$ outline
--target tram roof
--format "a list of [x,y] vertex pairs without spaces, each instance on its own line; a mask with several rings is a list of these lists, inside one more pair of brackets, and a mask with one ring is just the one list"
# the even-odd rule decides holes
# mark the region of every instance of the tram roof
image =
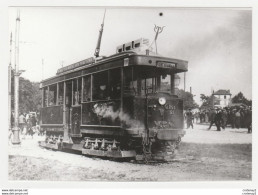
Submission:
[[141,54],[131,51],[119,53],[106,57],[105,56],[96,59],[92,57],[78,62],[64,67],[57,70],[56,76],[51,77],[42,81],[40,86],[41,88],[61,81],[68,80],[79,77],[96,72],[120,67],[131,66],[142,66],[157,67],[172,70],[177,73],[182,72],[186,72],[188,69],[188,61],[182,60],[154,55],[145,55]]

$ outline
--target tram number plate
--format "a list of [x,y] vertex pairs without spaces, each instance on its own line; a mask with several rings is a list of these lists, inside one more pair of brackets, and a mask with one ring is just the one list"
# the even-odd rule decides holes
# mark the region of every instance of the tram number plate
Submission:
[[157,62],[157,67],[164,68],[175,68],[176,66],[176,64],[175,63],[161,62]]

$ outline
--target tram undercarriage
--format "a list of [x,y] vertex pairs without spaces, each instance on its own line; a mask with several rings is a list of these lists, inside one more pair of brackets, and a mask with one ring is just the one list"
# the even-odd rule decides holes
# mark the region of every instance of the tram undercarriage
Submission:
[[63,151],[67,150],[72,151],[79,153],[83,155],[90,156],[102,157],[114,159],[133,159],[137,161],[153,162],[154,161],[169,161],[173,160],[177,152],[177,149],[181,141],[181,137],[183,137],[185,133],[183,130],[170,130],[170,134],[175,138],[172,140],[159,140],[156,133],[156,137],[148,137],[150,138],[140,136],[134,137],[121,137],[111,138],[111,136],[103,137],[96,137],[96,135],[91,136],[84,134],[80,137],[70,137],[69,140],[64,141],[63,134],[52,134],[48,131],[47,133],[45,141],[40,141],[39,144],[42,147],[55,150]]

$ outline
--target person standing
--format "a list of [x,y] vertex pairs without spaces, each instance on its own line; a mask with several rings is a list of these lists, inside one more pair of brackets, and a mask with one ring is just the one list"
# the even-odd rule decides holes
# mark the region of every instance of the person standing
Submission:
[[203,120],[204,116],[203,110],[201,110],[200,113],[200,123],[203,123],[204,119]]
[[251,108],[247,108],[245,118],[246,126],[248,130],[248,133],[252,133],[252,112]]
[[246,113],[246,108],[242,106],[240,108],[240,127],[242,128],[246,128],[246,124],[245,120],[246,116],[245,117]]
[[25,120],[26,120],[23,114],[21,113],[20,112],[19,121],[19,127],[21,131],[22,132],[25,126]]
[[209,121],[208,111],[205,111],[205,122],[208,123]]
[[225,130],[225,128],[227,124],[227,120],[228,116],[227,117],[227,112],[224,108],[221,113],[221,125],[224,130]]
[[236,113],[236,109],[231,109],[230,114],[230,118],[232,130],[233,129],[236,127],[236,122],[235,124],[236,120],[235,113]]
[[240,109],[235,113],[235,124],[237,129],[241,128],[240,127],[241,118]]
[[188,112],[186,112],[186,119],[187,125],[187,129],[191,126],[193,130],[193,115],[190,108],[189,110],[188,108]]
[[221,125],[222,117],[222,113],[220,109],[218,109],[216,114],[215,117],[215,122],[217,129],[217,131],[221,131],[221,127],[220,129]]
[[210,125],[208,129],[209,131],[214,123],[215,124],[216,121],[215,120],[216,113],[215,109],[211,109],[210,116]]
[[35,127],[37,123],[37,121],[35,116],[34,113],[31,117],[32,128],[33,127]]

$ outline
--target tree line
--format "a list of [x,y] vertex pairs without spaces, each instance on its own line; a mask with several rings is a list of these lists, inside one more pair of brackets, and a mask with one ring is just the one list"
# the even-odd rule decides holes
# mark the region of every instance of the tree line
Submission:
[[[202,107],[212,107],[214,105],[219,105],[219,99],[212,95],[208,96],[203,94],[200,94],[200,98],[202,102],[201,108]],[[234,96],[231,100],[231,103],[234,103],[243,104],[247,106],[252,106],[252,100],[248,100],[243,94],[244,93],[240,92]]]
[[[32,111],[35,112],[39,112],[39,108],[40,110],[42,100],[41,99],[41,92],[39,88],[39,82],[32,82],[27,79],[23,78],[24,77],[19,77],[19,111],[23,113],[27,113]],[[13,72],[12,70],[11,85],[11,109],[14,110],[14,77]]]

